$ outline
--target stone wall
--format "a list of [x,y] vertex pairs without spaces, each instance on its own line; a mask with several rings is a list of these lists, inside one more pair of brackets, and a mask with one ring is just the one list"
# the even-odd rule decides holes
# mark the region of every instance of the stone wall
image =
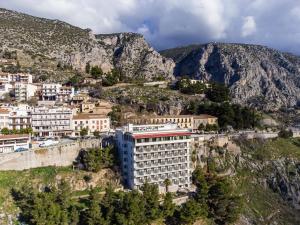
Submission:
[[0,154],[0,170],[21,170],[40,167],[51,166],[67,166],[71,165],[78,155],[79,151],[84,148],[101,147],[101,139],[87,139],[89,140],[76,141],[65,143],[60,144],[43,148],[40,148],[28,151],[20,152],[16,152],[4,154]]

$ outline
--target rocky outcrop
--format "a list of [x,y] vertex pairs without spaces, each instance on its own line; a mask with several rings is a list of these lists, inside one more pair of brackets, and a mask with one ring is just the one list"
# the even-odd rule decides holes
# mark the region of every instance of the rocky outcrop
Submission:
[[246,105],[251,105],[268,110],[276,110],[282,107],[290,107],[299,105],[300,97],[300,59],[299,57],[277,51],[263,46],[239,44],[210,43],[205,45],[197,45],[162,51],[161,54],[167,57],[173,58],[176,64],[175,71],[175,76],[180,76],[187,75],[193,78],[224,83],[230,88],[234,101]]
[[274,169],[272,173],[268,177],[267,181],[272,190],[279,193],[285,201],[289,202],[291,205],[297,209],[300,209],[300,162],[293,160],[284,159],[280,159],[280,160],[273,161],[272,164]]
[[100,66],[104,72],[109,72],[112,68],[116,68],[121,71],[123,76],[133,78],[143,78],[149,80],[155,77],[164,77],[169,79],[173,78],[174,61],[163,57],[147,44],[143,36],[133,33],[124,33],[104,35],[94,35],[90,29],[82,29],[60,21],[34,17],[24,14],[4,9],[0,9],[0,56],[5,54],[5,52],[16,52],[18,61],[20,62],[21,66],[29,69],[37,74],[41,73],[54,74],[60,74],[64,68],[72,68],[73,70],[84,71],[87,63]]

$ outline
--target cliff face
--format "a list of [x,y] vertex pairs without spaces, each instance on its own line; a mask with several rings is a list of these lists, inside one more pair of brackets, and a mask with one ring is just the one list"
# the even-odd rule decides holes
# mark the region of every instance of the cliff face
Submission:
[[133,77],[142,77],[148,79],[159,76],[165,77],[169,79],[173,79],[173,72],[174,64],[172,60],[164,58],[157,52],[151,48],[141,35],[132,33],[124,33],[105,35],[94,35],[91,30],[79,28],[57,20],[51,20],[39,18],[16,12],[3,9],[0,9],[0,53],[16,51],[18,60],[22,66],[38,74],[46,71],[50,75],[59,74],[61,67],[72,68],[83,72],[88,61],[92,65],[97,65],[101,67],[105,73],[116,67],[122,72],[124,76]]
[[167,57],[173,58],[176,64],[175,71],[175,76],[180,76],[187,75],[193,78],[200,79],[211,80],[223,83],[229,86],[233,97],[234,101],[239,103],[256,106],[268,110],[275,110],[281,107],[291,107],[299,104],[300,96],[300,59],[299,57],[284,53],[262,46],[238,44],[231,44],[212,43],[204,45],[197,45],[162,51],[161,54]]

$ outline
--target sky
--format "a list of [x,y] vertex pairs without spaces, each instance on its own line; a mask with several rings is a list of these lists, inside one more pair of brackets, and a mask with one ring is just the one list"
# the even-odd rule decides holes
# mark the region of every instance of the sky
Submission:
[[90,28],[96,33],[133,32],[142,33],[150,44],[159,50],[185,45],[212,42],[224,42],[245,43],[265,45],[270,47],[300,55],[300,0],[0,0],[0,7],[14,10],[26,13],[31,15],[53,19],[58,19],[83,28]]

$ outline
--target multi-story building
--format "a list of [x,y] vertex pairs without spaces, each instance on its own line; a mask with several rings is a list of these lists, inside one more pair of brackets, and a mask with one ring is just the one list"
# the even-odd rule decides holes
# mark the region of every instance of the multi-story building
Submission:
[[70,101],[74,95],[74,89],[73,87],[63,86],[60,84],[54,83],[50,83],[52,84],[43,84],[42,86],[41,97],[43,101],[56,101],[63,102]]
[[14,91],[15,99],[18,101],[27,101],[31,98],[34,97],[37,91],[38,87],[36,85],[23,83],[19,82],[18,82],[14,84]]
[[7,128],[9,128],[9,118],[10,110],[2,108],[0,108],[0,129]]
[[29,128],[31,127],[31,116],[29,111],[25,110],[17,109],[15,109],[11,111],[9,115],[9,124],[8,128],[12,130],[17,130]]
[[43,101],[56,101],[57,99],[58,93],[60,92],[60,88],[63,86],[61,84],[51,83],[49,84],[43,84],[42,87],[42,93],[41,91],[42,96],[41,96]]
[[100,132],[108,132],[110,129],[110,118],[106,116],[97,114],[85,114],[81,113],[83,114],[78,114],[73,116],[72,121],[72,128],[74,132],[73,135],[78,136],[80,136],[80,131],[83,129],[87,129],[88,133],[88,135],[92,134],[96,131]]
[[17,74],[5,73],[1,72],[0,75],[0,83],[13,83],[15,82],[26,83],[28,84],[33,82],[32,75],[27,73],[15,73]]
[[180,128],[185,128],[195,130],[197,130],[199,126],[202,122],[203,125],[210,124],[210,125],[214,124],[217,124],[217,117],[205,114],[200,114],[202,115],[176,115],[156,116],[136,117],[132,117],[127,119],[128,123],[139,124],[156,124],[173,123],[177,124]]
[[69,108],[65,107],[54,107],[50,108],[46,107],[37,107],[39,108],[34,108],[31,112],[32,123],[31,123],[33,131],[36,136],[50,137],[61,136],[71,135],[72,133],[71,125],[71,121],[73,113],[73,110]]
[[166,190],[165,182],[168,178],[171,184],[168,191],[176,191],[181,188],[189,188],[191,183],[190,176],[191,176],[190,161],[191,137],[191,133],[186,129],[181,129],[175,124],[140,125],[135,125],[129,124],[126,126],[116,130],[116,137],[118,150],[120,155],[122,172],[125,184],[127,184],[129,188],[136,189],[140,188],[145,182],[157,184],[161,193]]
[[12,152],[17,151],[20,149],[26,149],[28,150],[30,146],[30,135],[25,135],[25,134],[23,135],[0,135],[0,154],[3,153],[8,153]]

